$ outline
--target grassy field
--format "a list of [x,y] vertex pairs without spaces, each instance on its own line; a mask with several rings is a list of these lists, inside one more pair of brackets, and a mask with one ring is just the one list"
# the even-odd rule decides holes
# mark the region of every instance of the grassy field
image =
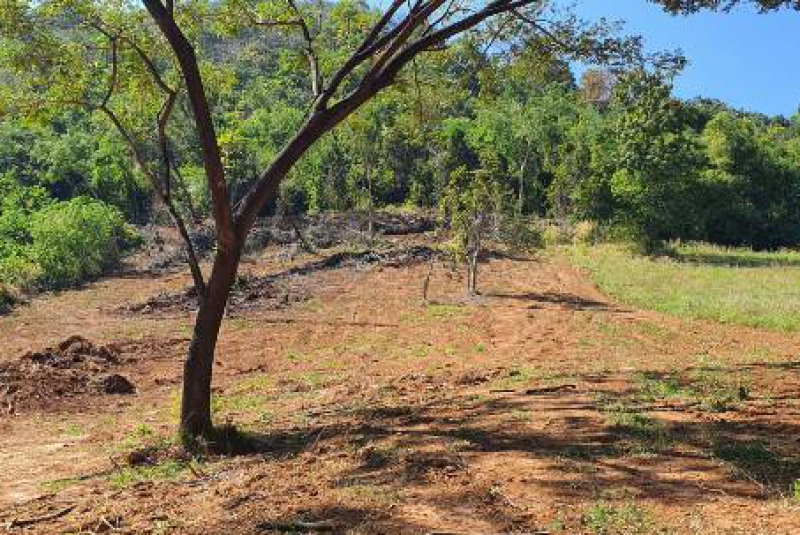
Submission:
[[602,291],[626,303],[689,318],[714,320],[722,322],[793,332],[800,331],[800,252],[782,251],[771,253],[740,249],[723,248],[702,244],[687,244],[674,247],[668,255],[654,257],[634,255],[620,245],[607,245],[571,248],[569,253],[572,261],[585,270]]

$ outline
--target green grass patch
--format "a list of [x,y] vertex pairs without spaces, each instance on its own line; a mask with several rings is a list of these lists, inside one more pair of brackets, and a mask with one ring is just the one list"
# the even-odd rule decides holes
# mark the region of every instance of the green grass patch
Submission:
[[573,247],[568,250],[573,262],[587,271],[594,283],[604,292],[626,303],[636,306],[660,311],[691,319],[709,319],[721,322],[792,332],[800,331],[800,252],[787,252],[765,253],[742,249],[728,249],[696,244],[675,246],[670,256],[654,257],[635,255],[619,245],[605,245],[593,247]]
[[733,376],[722,370],[712,370],[702,369],[691,373],[691,388],[695,395],[700,401],[701,408],[714,412],[722,412],[734,409],[741,403],[747,400],[750,396],[751,388],[750,384],[741,377]]
[[636,409],[623,404],[615,404],[608,408],[608,418],[615,431],[632,441],[626,450],[632,454],[657,454],[666,450],[672,445],[673,440],[663,422]]
[[189,464],[196,461],[186,461],[170,459],[158,464],[150,466],[129,466],[120,468],[109,476],[109,481],[112,487],[118,490],[126,488],[142,482],[153,481],[174,480],[180,477],[185,471],[189,469]]
[[48,481],[41,484],[41,487],[44,492],[54,494],[66,488],[68,488],[77,484],[80,482],[80,478],[70,477],[72,478],[64,478]]
[[600,501],[593,505],[584,513],[583,520],[584,525],[593,533],[600,535],[611,535],[622,534],[633,535],[653,533],[655,529],[655,524],[652,514],[646,509],[633,503],[628,503],[620,505],[615,505],[602,501]]
[[449,319],[463,315],[466,311],[466,307],[463,305],[437,304],[430,304],[425,308],[425,313],[428,318],[435,319]]
[[233,414],[259,414],[265,411],[268,400],[265,396],[252,394],[226,394],[222,395],[216,395],[212,396],[211,405],[212,414],[215,416],[224,417]]
[[693,394],[692,390],[684,385],[680,377],[673,375],[655,376],[651,374],[640,373],[635,375],[634,380],[638,387],[642,398],[647,401],[652,401],[678,397],[685,397]]
[[735,409],[743,402],[750,398],[751,388],[751,383],[739,374],[733,374],[725,370],[707,367],[702,367],[688,373],[680,374],[676,373],[663,375],[659,374],[638,373],[634,375],[633,379],[638,389],[637,400],[648,402],[673,398],[692,398],[699,402],[700,409],[712,412],[722,412]]

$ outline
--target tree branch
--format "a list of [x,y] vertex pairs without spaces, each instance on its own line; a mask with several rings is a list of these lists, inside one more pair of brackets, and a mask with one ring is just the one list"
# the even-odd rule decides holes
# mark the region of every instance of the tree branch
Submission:
[[192,110],[196,128],[200,141],[201,154],[212,202],[212,210],[215,222],[218,246],[222,251],[229,252],[235,248],[234,242],[242,238],[235,234],[232,216],[230,197],[227,186],[221,152],[218,142],[210,105],[207,98],[195,51],[178,26],[171,12],[158,0],[142,0],[146,8],[169,44],[180,66]]

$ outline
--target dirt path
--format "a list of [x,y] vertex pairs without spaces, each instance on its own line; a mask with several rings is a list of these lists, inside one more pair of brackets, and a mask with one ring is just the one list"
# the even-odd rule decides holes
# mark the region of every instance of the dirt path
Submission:
[[[190,467],[118,468],[120,455],[137,443],[171,433],[181,356],[191,321],[190,314],[130,315],[111,313],[109,305],[142,302],[160,292],[177,290],[187,282],[183,275],[138,280],[112,279],[82,290],[45,299],[0,320],[0,361],[77,333],[99,342],[149,339],[124,370],[139,388],[135,397],[93,397],[71,410],[20,414],[2,421],[0,464],[0,524],[76,507],[60,518],[38,523],[29,531],[47,533],[108,530],[129,533],[271,533],[312,520],[348,533],[506,532],[621,533],[794,533],[800,513],[790,485],[800,477],[797,336],[678,319],[615,305],[559,258],[539,261],[492,260],[482,274],[484,295],[473,302],[463,302],[460,276],[441,266],[436,269],[430,304],[420,303],[420,287],[428,266],[329,270],[304,280],[310,298],[281,310],[250,309],[228,320],[221,338],[216,378],[216,417],[254,432],[262,446],[259,454],[210,460]],[[275,272],[286,267],[269,260],[245,267],[255,273]]]

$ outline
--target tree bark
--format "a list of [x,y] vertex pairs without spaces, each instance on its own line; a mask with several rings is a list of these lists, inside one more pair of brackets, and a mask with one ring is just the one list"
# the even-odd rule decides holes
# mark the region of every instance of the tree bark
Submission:
[[211,410],[211,387],[215,350],[230,291],[237,272],[242,250],[242,240],[238,239],[234,243],[229,252],[221,249],[217,253],[205,296],[201,301],[195,322],[194,330],[187,359],[184,365],[184,376],[181,407],[180,428],[181,436],[193,438],[210,436],[213,429]]

